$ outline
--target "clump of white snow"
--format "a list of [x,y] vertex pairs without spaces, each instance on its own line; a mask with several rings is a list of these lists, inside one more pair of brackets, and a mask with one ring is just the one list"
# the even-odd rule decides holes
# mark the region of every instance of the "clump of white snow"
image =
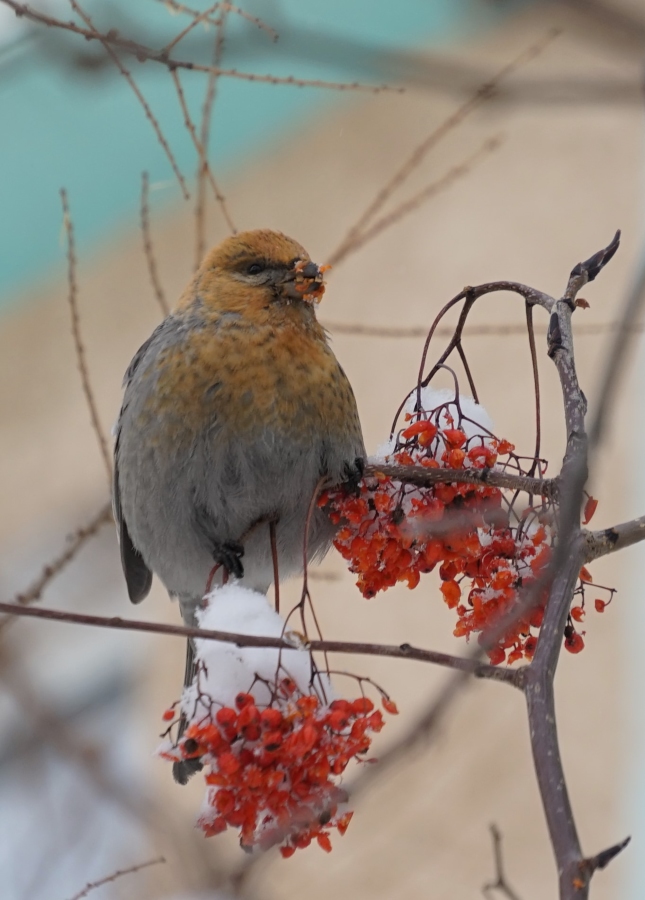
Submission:
[[[185,690],[182,699],[182,709],[189,719],[199,718],[208,712],[198,698],[198,692],[222,705],[233,707],[238,692],[251,693],[259,705],[267,705],[271,699],[271,692],[265,681],[274,686],[276,679],[290,677],[302,694],[321,691],[328,701],[334,698],[327,677],[316,675],[312,684],[312,666],[310,653],[304,649],[279,650],[274,648],[242,647],[214,640],[196,639],[195,644],[199,669],[198,680]],[[204,598],[206,606],[197,613],[199,626],[204,629],[255,636],[282,638],[286,622],[274,610],[264,595],[233,582],[216,588]]]
[[[424,411],[429,413],[446,404],[451,404],[440,413],[438,420],[433,419],[440,429],[455,427],[461,428],[468,438],[493,432],[493,423],[487,411],[470,396],[459,393],[459,407],[464,418],[459,425],[459,412],[455,399],[454,389],[436,389],[429,386],[421,389],[421,404]],[[406,413],[414,415],[417,402],[417,392],[415,388],[407,399],[400,418],[400,427],[385,444],[380,445],[370,461],[376,463],[386,463],[394,451],[398,432],[411,424],[404,418]],[[452,416],[454,424],[449,423],[448,415]],[[484,445],[489,442],[485,438]],[[440,440],[441,448],[444,443]]]

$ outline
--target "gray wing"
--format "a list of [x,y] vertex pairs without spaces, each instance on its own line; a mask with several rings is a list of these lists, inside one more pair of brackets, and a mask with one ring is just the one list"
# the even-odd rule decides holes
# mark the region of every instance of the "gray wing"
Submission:
[[129,598],[135,604],[140,603],[149,593],[152,581],[152,573],[144,561],[140,553],[134,545],[130,536],[125,519],[122,512],[119,487],[118,466],[118,437],[115,449],[113,490],[113,509],[118,533],[122,566],[126,581]]
[[[129,597],[132,603],[140,603],[149,593],[152,581],[152,573],[145,563],[141,554],[132,542],[122,510],[119,483],[119,464],[118,457],[120,429],[117,425],[114,455],[113,501],[114,516],[117,526],[122,566],[126,581]],[[139,349],[133,358],[126,372],[123,385],[127,386],[150,345],[164,325],[163,321]],[[125,402],[119,418],[119,423],[125,406]]]

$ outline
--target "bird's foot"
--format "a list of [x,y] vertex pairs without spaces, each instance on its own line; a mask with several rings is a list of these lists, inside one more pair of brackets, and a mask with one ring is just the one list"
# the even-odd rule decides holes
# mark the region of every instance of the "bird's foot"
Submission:
[[342,484],[344,491],[348,494],[353,494],[358,497],[360,491],[359,486],[362,479],[365,467],[365,459],[358,457],[351,463],[345,463],[343,474],[344,478]]
[[244,546],[240,543],[236,541],[225,541],[214,546],[212,552],[212,557],[215,563],[222,566],[226,570],[228,574],[238,579],[242,579],[244,572],[241,560],[244,554]]
[[172,772],[175,782],[181,785],[186,785],[192,776],[203,769],[204,765],[200,757],[196,757],[174,762],[172,768]]

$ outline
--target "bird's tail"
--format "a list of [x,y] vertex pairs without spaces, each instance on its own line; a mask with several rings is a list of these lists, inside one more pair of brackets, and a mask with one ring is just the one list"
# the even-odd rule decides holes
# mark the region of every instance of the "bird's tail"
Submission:
[[[178,783],[183,785],[187,784],[189,778],[203,768],[203,764],[200,758],[195,758],[183,760],[174,763],[172,769],[174,780]],[[193,641],[189,638],[187,642],[186,664],[185,668],[184,685],[184,689],[193,683],[196,674],[197,666],[195,655],[195,650]],[[178,741],[182,738],[187,726],[188,722],[186,715],[182,712],[180,719],[178,733]]]

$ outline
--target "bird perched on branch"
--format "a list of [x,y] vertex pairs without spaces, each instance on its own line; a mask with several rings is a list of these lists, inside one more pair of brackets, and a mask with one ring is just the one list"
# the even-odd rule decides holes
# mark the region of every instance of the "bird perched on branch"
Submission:
[[[250,588],[266,593],[274,579],[272,535],[280,580],[303,570],[305,526],[315,488],[322,477],[333,485],[361,477],[364,446],[353,391],[315,315],[314,307],[324,291],[323,272],[299,244],[279,232],[258,229],[227,238],[207,255],[174,309],[136,353],[126,373],[124,400],[116,428],[114,502],[123,568],[131,601],[138,604],[149,593],[153,572],[178,599],[185,623],[193,625],[209,579],[216,585],[229,574]],[[307,559],[321,558],[329,548],[335,531],[325,512],[313,504],[308,528]],[[190,774],[184,762],[175,764],[175,779],[184,783]],[[192,681],[192,652],[189,644],[186,678]]]

